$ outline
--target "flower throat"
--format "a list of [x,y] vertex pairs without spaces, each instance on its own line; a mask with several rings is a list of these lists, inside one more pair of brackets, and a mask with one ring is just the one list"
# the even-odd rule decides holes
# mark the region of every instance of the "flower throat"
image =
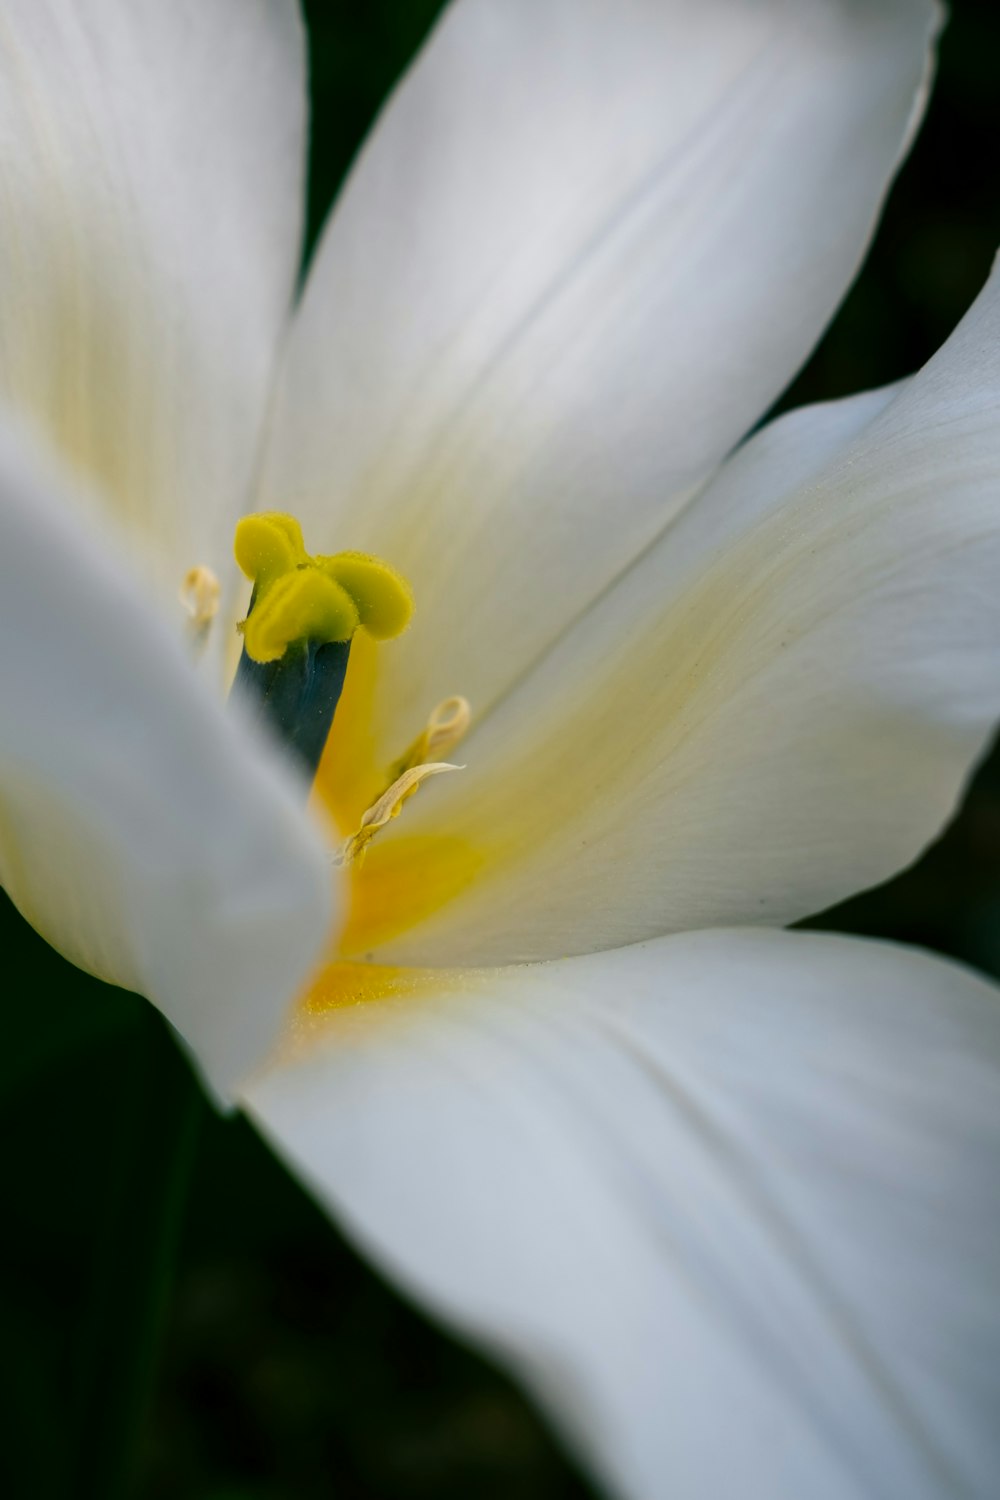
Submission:
[[[379,642],[397,637],[407,628],[413,613],[413,594],[406,580],[381,558],[355,552],[311,556],[306,552],[299,522],[289,515],[270,511],[245,517],[237,524],[234,541],[235,560],[254,586],[247,615],[238,625],[244,644],[232,689],[263,725],[287,747],[312,784],[343,692],[353,635],[360,629]],[[470,711],[466,699],[455,695],[434,709],[423,732],[391,768],[385,791],[364,814],[357,830],[342,846],[337,860],[348,864],[361,859],[372,837],[398,814],[404,802],[431,776],[461,768],[429,757],[454,746],[469,727]]]

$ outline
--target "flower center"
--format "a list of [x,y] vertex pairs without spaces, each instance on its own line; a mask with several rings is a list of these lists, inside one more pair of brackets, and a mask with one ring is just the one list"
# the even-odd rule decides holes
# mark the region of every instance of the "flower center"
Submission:
[[[299,523],[289,515],[273,512],[244,517],[237,525],[234,542],[235,560],[254,585],[247,617],[238,625],[244,644],[233,688],[293,753],[311,781],[315,777],[344,688],[352,642],[359,630],[376,642],[399,636],[408,627],[413,609],[412,593],[406,580],[382,559],[356,552],[312,556],[306,552]],[[471,713],[466,699],[456,696],[445,700],[431,715],[424,730],[390,770],[384,790],[362,816],[356,832],[344,841],[336,857],[340,864],[360,863],[371,839],[399,813],[403,805],[430,776],[460,768],[432,758],[457,744],[468,726]]]

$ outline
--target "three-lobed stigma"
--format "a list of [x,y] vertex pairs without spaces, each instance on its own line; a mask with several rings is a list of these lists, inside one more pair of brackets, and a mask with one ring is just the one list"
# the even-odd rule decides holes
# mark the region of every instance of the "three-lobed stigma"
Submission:
[[412,593],[405,579],[383,559],[356,552],[310,556],[305,550],[300,524],[290,515],[272,512],[247,516],[238,522],[234,540],[235,560],[254,586],[250,609],[241,626],[246,654],[259,665],[279,661],[292,645],[307,643],[318,645],[349,641],[357,629],[363,628],[377,640],[387,640],[399,635],[409,624],[413,609]]

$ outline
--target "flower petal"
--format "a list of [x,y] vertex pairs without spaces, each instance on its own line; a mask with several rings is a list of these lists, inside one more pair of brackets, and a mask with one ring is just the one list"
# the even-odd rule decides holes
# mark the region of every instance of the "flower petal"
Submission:
[[328,1012],[298,1059],[250,1086],[249,1105],[265,1132],[380,1264],[448,1321],[507,1360],[620,1494],[828,1500],[992,1494],[1000,1453],[995,1411],[1000,1391],[1000,1178],[1000,1007],[996,990],[966,972],[911,951],[822,935],[713,931],[524,970],[466,972],[438,999],[401,998]]
[[122,525],[180,623],[177,589],[190,566],[207,565],[229,581],[232,526],[247,497],[279,337],[285,329],[299,256],[304,154],[305,48],[295,0],[73,0],[4,0],[0,22],[0,399],[41,429],[76,475],[85,477]]
[[[468,771],[414,807],[404,830],[373,850],[359,892],[374,911],[381,873],[408,857],[403,838],[413,839],[414,889],[447,888],[438,866],[459,849],[470,877],[427,923],[405,931],[426,909],[395,915],[397,941],[384,947],[359,930],[359,948],[395,962],[492,962],[561,956],[698,926],[791,922],[890,875],[915,858],[948,819],[1000,706],[1000,270],[952,337],[921,374],[899,388],[791,414],[754,437],[651,550],[462,746]],[[441,857],[420,853],[430,834]]]
[[387,556],[415,586],[415,625],[381,665],[376,708],[380,746],[390,762],[417,733],[432,705],[457,691],[481,713],[644,544],[756,420],[807,355],[857,267],[888,181],[923,99],[927,44],[935,13],[930,0],[758,0],[715,0],[461,0],[447,12],[365,148],[317,254],[294,329],[262,503],[297,512],[316,548],[359,548]]
[[236,1082],[268,1049],[300,980],[316,958],[332,917],[329,866],[301,811],[301,789],[293,786],[200,682],[170,637],[72,513],[73,501],[0,429],[0,861],[1,882],[30,922],[69,959],[105,979],[141,991],[161,1008],[191,1045],[208,1075],[221,1089]]

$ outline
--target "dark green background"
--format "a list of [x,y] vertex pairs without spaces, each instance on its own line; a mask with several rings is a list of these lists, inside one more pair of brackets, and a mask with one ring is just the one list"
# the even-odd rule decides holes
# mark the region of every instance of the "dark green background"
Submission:
[[[205,1114],[150,1419],[141,1440],[139,1497],[148,1500],[304,1500],[328,1496],[415,1500],[425,1497],[570,1497],[589,1493],[534,1413],[498,1372],[436,1330],[367,1267],[280,1169],[245,1123]],[[124,1154],[151,1131],[150,1171],[155,1170],[157,1112],[142,1114],[143,1083],[153,1068],[168,1099],[184,1068],[158,1019],[142,1001],[92,982],[59,960],[4,903],[1,909],[7,1036],[0,1060],[5,1230],[0,1242],[0,1308],[4,1337],[0,1474],[10,1495],[37,1497],[78,1493],[68,1479],[105,1414],[125,1409],[130,1395],[102,1365],[116,1337],[87,1321],[108,1200]],[[782,405],[838,395],[890,381],[919,365],[948,334],[984,280],[1000,231],[996,97],[1000,7],[958,0],[942,49],[939,83],[926,125],[891,199],[876,249],[820,350]],[[1000,763],[986,764],[956,825],[914,870],[822,919],[821,923],[925,943],[1000,975]],[[372,116],[439,9],[437,0],[373,0],[352,4],[306,4],[311,25],[315,120],[310,209],[313,236]]]

